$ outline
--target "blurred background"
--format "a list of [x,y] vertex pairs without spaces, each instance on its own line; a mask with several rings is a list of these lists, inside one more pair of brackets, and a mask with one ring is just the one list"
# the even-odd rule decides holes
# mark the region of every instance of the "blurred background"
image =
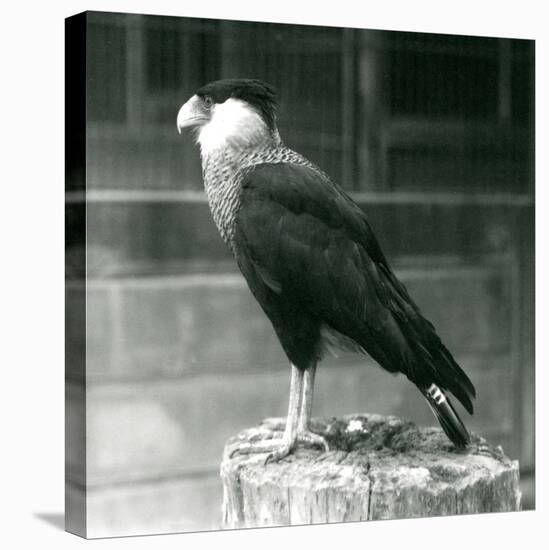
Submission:
[[[365,211],[395,270],[478,389],[475,416],[460,410],[468,426],[520,461],[524,508],[534,507],[534,49],[533,41],[87,12],[85,36],[67,33],[67,45],[79,40],[88,62],[68,80],[68,97],[77,79],[87,82],[85,159],[67,161],[66,225],[67,323],[67,511],[85,509],[90,537],[211,529],[220,527],[222,490],[218,472],[224,440],[268,416],[286,415],[289,380],[288,364],[268,321],[254,301],[214,227],[202,188],[199,153],[190,136],[178,136],[175,123],[178,109],[200,85],[223,77],[253,77],[268,81],[279,90],[279,129],[286,144],[309,157],[346,188]],[[368,359],[350,355],[324,361],[318,372],[313,415],[329,417],[356,411],[398,415],[428,426],[436,423],[418,392],[405,378],[388,376]],[[85,137],[68,123],[75,144]]]

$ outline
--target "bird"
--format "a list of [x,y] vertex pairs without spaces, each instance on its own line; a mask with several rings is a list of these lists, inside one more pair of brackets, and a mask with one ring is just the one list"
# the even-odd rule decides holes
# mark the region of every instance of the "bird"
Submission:
[[471,381],[439,338],[432,323],[424,317],[404,286],[395,276],[363,211],[343,189],[315,164],[283,143],[277,125],[277,92],[273,86],[258,79],[232,78],[214,81],[201,86],[180,108],[177,115],[177,130],[193,133],[200,150],[204,186],[213,219],[222,238],[230,250],[253,295],[270,321],[290,364],[290,391],[285,428],[280,437],[249,443],[238,451],[244,453],[267,453],[266,462],[280,460],[292,453],[299,443],[330,449],[326,437],[311,430],[311,418],[316,367],[326,354],[342,350],[368,355],[389,373],[405,375],[421,392],[445,433],[458,450],[471,444],[471,436],[449,399],[450,392],[471,415],[476,391]]

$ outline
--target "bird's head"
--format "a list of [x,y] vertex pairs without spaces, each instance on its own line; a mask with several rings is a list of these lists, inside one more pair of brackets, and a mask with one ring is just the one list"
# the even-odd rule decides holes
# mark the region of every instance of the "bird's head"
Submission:
[[276,93],[271,85],[255,79],[226,79],[209,83],[198,89],[192,97],[180,108],[177,118],[177,131],[187,128],[194,130],[203,156],[207,156],[216,149],[227,147],[241,148],[248,147],[256,147],[270,140],[279,141],[278,131],[276,127],[275,100]]

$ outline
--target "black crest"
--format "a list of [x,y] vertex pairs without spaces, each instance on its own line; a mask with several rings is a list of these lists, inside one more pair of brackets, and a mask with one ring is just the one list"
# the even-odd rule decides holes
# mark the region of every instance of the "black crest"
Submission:
[[222,103],[231,98],[235,98],[243,100],[247,102],[258,110],[271,130],[275,128],[276,90],[269,84],[256,79],[224,79],[207,84],[196,91],[196,94],[202,98],[209,97],[216,103]]

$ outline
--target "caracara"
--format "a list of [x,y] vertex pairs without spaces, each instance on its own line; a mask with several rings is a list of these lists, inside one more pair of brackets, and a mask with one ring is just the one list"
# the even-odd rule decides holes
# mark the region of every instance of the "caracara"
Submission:
[[321,435],[311,432],[310,423],[316,367],[326,352],[339,348],[369,355],[384,369],[392,373],[403,373],[423,394],[445,432],[456,447],[466,447],[470,440],[469,433],[448,399],[447,392],[451,392],[471,415],[473,411],[474,386],[438,337],[432,324],[424,318],[404,287],[393,274],[363,212],[351,198],[316,165],[284,145],[276,127],[275,90],[267,83],[248,79],[228,79],[210,83],[200,88],[180,109],[177,118],[178,129],[191,128],[200,147],[205,189],[215,224],[232,253],[254,296],[271,322],[290,363],[291,377],[288,417],[282,438],[251,443],[245,452],[268,452],[267,460],[278,460],[292,452],[298,442],[328,446]]

